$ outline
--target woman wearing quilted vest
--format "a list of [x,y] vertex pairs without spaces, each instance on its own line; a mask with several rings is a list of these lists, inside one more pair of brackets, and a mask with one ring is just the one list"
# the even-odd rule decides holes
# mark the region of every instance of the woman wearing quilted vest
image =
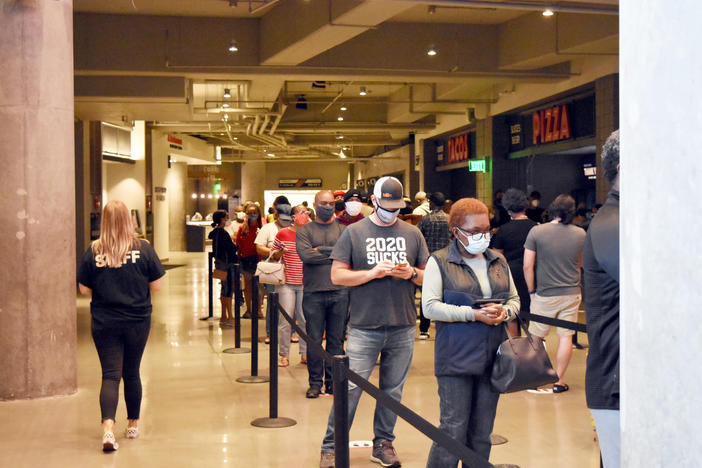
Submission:
[[[449,226],[453,239],[449,245],[433,254],[427,264],[422,292],[422,303],[425,316],[436,321],[435,366],[440,402],[440,429],[465,444],[483,458],[489,459],[491,447],[490,436],[492,432],[499,396],[490,386],[490,373],[498,345],[507,338],[503,322],[510,321],[519,310],[519,297],[508,265],[504,257],[488,248],[490,241],[490,224],[488,207],[475,198],[464,198],[454,203],[449,214]],[[427,467],[432,468],[458,467],[458,458],[434,442],[430,452]],[[473,302],[479,299],[498,299],[481,306]]]

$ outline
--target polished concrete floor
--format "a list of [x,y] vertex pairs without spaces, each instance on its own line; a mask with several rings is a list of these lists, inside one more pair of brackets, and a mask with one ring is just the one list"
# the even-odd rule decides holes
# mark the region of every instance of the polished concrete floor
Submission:
[[[170,263],[186,265],[167,271],[163,290],[155,295],[152,328],[141,369],[144,390],[140,439],[123,439],[126,415],[123,399],[119,403],[116,434],[121,447],[112,455],[100,452],[101,431],[98,401],[100,367],[90,335],[89,301],[82,297],[77,300],[78,340],[78,391],[75,395],[27,401],[0,402],[0,466],[5,467],[219,467],[318,467],[319,450],[332,398],[306,399],[307,371],[294,354],[289,368],[281,369],[279,416],[296,419],[297,425],[280,429],[264,429],[251,426],[251,420],[268,415],[268,384],[241,384],[235,380],[250,373],[251,354],[223,354],[223,349],[233,346],[233,330],[220,330],[216,321],[200,321],[207,313],[206,254],[171,252]],[[585,350],[575,350],[567,378],[571,391],[558,395],[521,392],[501,397],[494,432],[507,438],[508,443],[493,447],[491,463],[514,464],[524,467],[598,468],[599,456],[590,415],[585,406],[584,387]],[[433,341],[417,341],[413,363],[403,396],[403,403],[438,425],[439,403],[433,369]],[[431,441],[404,421],[398,420],[395,446],[406,468],[424,467]],[[353,441],[372,440],[373,400],[364,394],[349,438]],[[351,466],[378,466],[369,461],[370,448],[352,448]],[[268,375],[268,347],[260,344],[259,375]],[[250,337],[250,321],[245,321],[244,336]],[[547,340],[553,357],[555,338]],[[242,346],[251,347],[250,338]],[[262,335],[264,321],[259,321]]]

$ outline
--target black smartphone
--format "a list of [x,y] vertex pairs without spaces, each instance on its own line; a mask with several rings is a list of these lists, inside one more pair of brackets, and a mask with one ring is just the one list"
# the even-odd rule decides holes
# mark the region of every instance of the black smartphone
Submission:
[[472,307],[475,308],[481,308],[489,304],[504,304],[505,300],[504,299],[496,298],[486,298],[484,299],[477,299],[473,301]]

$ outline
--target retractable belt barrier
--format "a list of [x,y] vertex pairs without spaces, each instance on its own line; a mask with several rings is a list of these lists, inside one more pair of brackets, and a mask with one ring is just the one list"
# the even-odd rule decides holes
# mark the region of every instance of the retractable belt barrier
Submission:
[[208,316],[199,319],[203,321],[209,320],[213,318],[213,279],[212,275],[213,271],[213,267],[214,253],[209,251],[208,256]]
[[562,320],[529,313],[524,312],[520,312],[520,318],[527,321],[532,321],[554,326],[568,329],[573,330],[578,332],[587,333],[587,329],[586,324]]
[[[335,411],[334,426],[335,436],[342,431],[345,436],[339,439],[346,440],[345,444],[335,443],[335,451],[336,467],[341,468],[349,467],[348,442],[348,412],[340,411],[336,408],[348,408],[348,396],[347,389],[341,389],[341,383],[344,379],[338,374],[342,374],[377,401],[392,411],[419,431],[463,461],[465,465],[474,468],[495,468],[492,464],[462,443],[451,437],[407,407],[403,405],[347,367],[338,365],[344,358],[340,356],[333,356],[324,350],[321,345],[311,340],[304,330],[296,324],[294,320],[277,302],[276,305],[281,314],[291,325],[302,339],[306,341],[308,348],[332,364],[334,368],[343,372],[333,372],[334,403]],[[271,353],[278,352],[271,347]],[[342,397],[346,402],[338,401]]]

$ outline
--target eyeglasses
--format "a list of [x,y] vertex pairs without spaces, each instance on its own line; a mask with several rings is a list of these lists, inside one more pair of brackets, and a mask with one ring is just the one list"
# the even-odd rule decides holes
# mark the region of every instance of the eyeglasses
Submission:
[[456,225],[456,229],[465,235],[471,241],[478,242],[484,238],[489,241],[491,239],[491,235],[490,231],[484,232],[480,232],[474,233],[466,231],[457,226]]

